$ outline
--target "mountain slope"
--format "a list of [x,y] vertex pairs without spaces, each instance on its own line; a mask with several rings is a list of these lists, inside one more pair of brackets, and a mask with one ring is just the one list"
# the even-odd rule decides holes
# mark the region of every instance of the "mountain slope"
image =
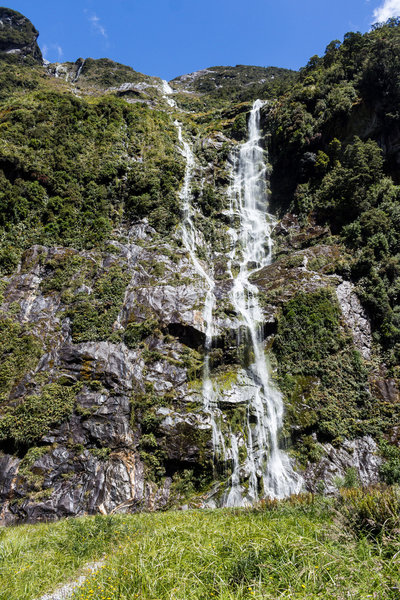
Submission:
[[[288,452],[307,489],[334,491],[336,478],[354,468],[363,484],[397,479],[399,410],[398,293],[397,78],[399,24],[393,21],[365,35],[348,34],[342,44],[332,42],[323,58],[314,57],[300,75],[270,67],[214,67],[167,83],[106,59],[42,66],[39,62],[1,56],[0,137],[0,311],[0,423],[2,519],[7,523],[89,513],[163,508],[191,501],[194,506],[221,504],[236,472],[244,493],[249,486],[248,462],[257,449],[249,444],[255,416],[245,408],[256,384],[252,378],[253,350],[245,326],[232,301],[232,288],[242,265],[240,248],[232,258],[232,232],[240,233],[238,216],[232,218],[232,177],[241,145],[247,139],[249,111],[258,95],[266,101],[260,112],[270,191],[270,207],[280,218],[274,229],[274,263],[248,266],[262,314],[262,336],[275,386],[281,390],[286,409],[279,447]],[[208,368],[226,453],[218,456],[203,386]],[[215,300],[211,344],[205,308],[211,287]],[[182,234],[189,217],[193,243]],[[34,39],[38,32],[24,22]]]

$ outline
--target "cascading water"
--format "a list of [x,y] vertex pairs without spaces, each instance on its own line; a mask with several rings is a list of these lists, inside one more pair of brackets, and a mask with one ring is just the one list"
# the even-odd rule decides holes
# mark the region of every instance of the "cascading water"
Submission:
[[176,107],[176,103],[170,96],[175,92],[166,80],[162,80],[162,89],[163,95],[168,105],[172,108],[172,107]]
[[174,121],[178,131],[178,137],[186,163],[184,182],[180,194],[183,216],[181,225],[182,241],[188,252],[195,269],[205,283],[207,288],[203,313],[203,319],[205,327],[205,354],[202,391],[205,411],[209,413],[212,429],[212,437],[214,453],[219,454],[225,452],[224,438],[219,423],[221,416],[221,412],[218,407],[210,375],[210,352],[214,335],[213,314],[216,301],[214,293],[215,283],[203,267],[196,254],[198,238],[194,222],[194,212],[191,200],[192,195],[191,186],[195,164],[194,156],[190,146],[183,138],[181,123]]
[[73,80],[74,83],[78,82],[79,79],[86,62],[86,60],[83,60],[79,67],[75,77]]
[[[186,162],[185,178],[180,194],[183,216],[181,228],[182,239],[196,271],[207,286],[203,315],[205,330],[205,356],[202,388],[204,407],[210,417],[214,455],[219,460],[232,465],[232,472],[228,487],[219,502],[225,506],[240,506],[252,504],[260,497],[281,498],[300,491],[303,479],[293,471],[289,458],[278,446],[278,435],[283,421],[283,404],[281,395],[272,384],[264,350],[262,330],[263,317],[258,298],[258,289],[250,282],[251,274],[271,263],[273,218],[267,212],[266,168],[264,161],[264,152],[260,145],[260,117],[261,101],[256,101],[250,114],[248,142],[241,145],[233,160],[232,183],[230,190],[230,215],[233,227],[229,230],[233,246],[229,255],[229,270],[233,283],[230,299],[240,321],[238,337],[238,346],[244,342],[248,347],[252,356],[250,364],[246,366],[246,376],[251,393],[241,400],[246,406],[246,421],[241,435],[231,431],[226,441],[222,429],[223,415],[217,403],[223,394],[212,382],[210,367],[210,353],[214,334],[215,282],[198,259],[196,251],[200,241],[195,228],[191,186],[195,164],[194,156],[190,146],[183,138],[181,124],[175,121],[181,150]],[[240,463],[240,449],[245,445],[246,459]]]
[[[302,480],[293,470],[289,458],[278,446],[278,436],[283,421],[283,404],[281,395],[272,384],[264,348],[262,329],[263,316],[258,299],[258,290],[250,281],[251,275],[256,271],[270,264],[272,259],[272,241],[273,217],[267,213],[266,167],[264,160],[264,152],[260,144],[260,110],[263,103],[258,99],[254,104],[250,114],[248,141],[241,145],[233,161],[230,212],[233,226],[230,231],[232,242],[232,250],[230,254],[230,270],[233,281],[231,301],[241,321],[237,342],[247,344],[252,354],[251,364],[247,366],[247,372],[254,385],[251,397],[247,403],[246,445],[247,457],[244,465],[240,467],[237,439],[231,443],[233,470],[230,489],[224,500],[225,505],[234,506],[250,503],[258,500],[261,483],[261,495],[265,497],[282,498],[301,490]],[[248,479],[248,489],[244,496],[240,480],[241,469],[245,472]]]

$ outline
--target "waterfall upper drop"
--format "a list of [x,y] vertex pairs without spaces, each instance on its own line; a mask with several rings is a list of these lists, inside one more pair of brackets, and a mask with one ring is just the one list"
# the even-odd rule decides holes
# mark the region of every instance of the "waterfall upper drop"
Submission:
[[162,80],[162,92],[165,99],[168,105],[172,108],[172,107],[176,107],[176,103],[170,96],[175,92],[166,80]]
[[[233,281],[231,300],[241,323],[238,333],[238,342],[247,344],[252,355],[251,364],[247,365],[247,373],[253,383],[253,393],[247,403],[247,417],[245,442],[247,457],[242,466],[235,454],[236,441],[232,445],[233,471],[230,490],[226,500],[226,505],[239,505],[257,500],[259,496],[281,498],[300,491],[302,484],[302,478],[293,471],[289,457],[279,448],[278,437],[283,421],[283,405],[282,396],[272,383],[269,366],[266,357],[262,332],[263,317],[258,297],[258,289],[250,281],[251,275],[256,271],[270,264],[272,260],[272,232],[275,220],[268,213],[267,175],[263,149],[260,144],[260,113],[263,103],[258,99],[254,104],[249,117],[248,141],[241,145],[233,160],[232,183],[230,190],[230,205],[232,249],[230,253],[231,274]],[[242,472],[249,479],[246,493],[240,483]]]

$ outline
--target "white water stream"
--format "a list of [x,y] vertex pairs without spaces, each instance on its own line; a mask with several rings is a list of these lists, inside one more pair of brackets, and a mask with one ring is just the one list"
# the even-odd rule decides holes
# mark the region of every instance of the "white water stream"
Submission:
[[[293,470],[288,456],[278,447],[278,436],[283,420],[283,403],[281,394],[272,384],[263,341],[263,316],[258,299],[258,288],[249,281],[253,273],[271,263],[273,218],[267,212],[266,166],[264,160],[264,152],[260,144],[260,110],[263,102],[256,100],[250,113],[248,141],[241,145],[233,161],[230,206],[232,248],[229,257],[229,269],[233,284],[230,298],[241,324],[238,334],[238,346],[245,343],[251,357],[251,364],[246,366],[246,375],[251,384],[251,394],[246,396],[246,421],[243,425],[244,435],[231,432],[228,445],[221,428],[223,416],[218,406],[219,390],[213,386],[210,374],[210,353],[215,330],[213,316],[216,300],[214,293],[215,283],[197,257],[196,251],[199,243],[194,222],[194,212],[191,201],[191,186],[195,161],[190,145],[183,139],[181,123],[175,123],[186,164],[184,183],[180,193],[183,213],[182,228],[182,238],[196,271],[206,284],[206,295],[203,316],[205,328],[205,361],[202,387],[204,407],[210,416],[214,453],[218,460],[229,461],[233,468],[229,485],[220,502],[226,506],[240,506],[252,504],[261,497],[283,498],[301,490],[302,480]],[[246,460],[240,464],[239,449],[244,445],[246,449]]]
[[204,406],[210,417],[212,432],[213,447],[215,455],[225,455],[225,447],[223,434],[218,423],[221,417],[221,412],[218,407],[210,375],[210,352],[214,333],[213,314],[216,302],[214,293],[215,283],[213,279],[206,271],[197,257],[196,253],[199,241],[194,223],[194,212],[191,201],[192,197],[191,186],[195,164],[194,156],[190,146],[183,138],[181,124],[175,121],[178,132],[178,138],[182,148],[182,154],[186,161],[186,167],[184,181],[180,194],[183,215],[181,227],[182,239],[196,271],[206,284],[207,288],[203,312],[203,319],[205,327],[205,358],[203,374],[203,383],[202,387]]
[[[230,230],[232,249],[230,256],[230,270],[233,281],[231,301],[242,324],[238,334],[238,343],[247,345],[252,355],[252,363],[246,367],[253,384],[253,393],[247,405],[247,434],[245,439],[247,458],[243,466],[239,464],[238,442],[231,444],[233,471],[230,490],[225,499],[225,505],[234,506],[255,502],[261,493],[262,497],[283,498],[301,490],[302,480],[293,470],[288,456],[278,447],[278,436],[283,424],[283,405],[282,396],[272,383],[270,371],[266,358],[263,337],[263,315],[258,299],[258,288],[250,282],[251,274],[272,263],[272,232],[275,220],[267,211],[267,200],[266,169],[263,150],[260,144],[260,110],[263,103],[258,99],[254,104],[250,114],[248,130],[248,141],[241,145],[233,161],[232,176],[230,214],[233,226]],[[243,469],[248,478],[248,488],[244,497],[239,475]]]
[[176,107],[176,102],[170,96],[175,92],[166,80],[162,80],[162,89],[163,95],[167,103],[170,107]]

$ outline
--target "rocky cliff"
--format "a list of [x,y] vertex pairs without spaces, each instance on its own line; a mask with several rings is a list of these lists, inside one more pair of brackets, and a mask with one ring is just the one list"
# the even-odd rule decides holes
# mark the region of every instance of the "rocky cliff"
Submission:
[[[337,70],[341,51],[338,46],[324,68],[315,61],[299,79],[288,71],[217,67],[167,83],[108,60],[79,59],[75,64],[18,66],[5,62],[7,86],[1,97],[0,159],[1,211],[0,381],[1,513],[4,524],[88,513],[161,509],[177,505],[218,506],[237,472],[243,491],[249,487],[251,453],[248,441],[259,417],[248,406],[259,385],[253,375],[254,352],[243,319],[233,304],[232,291],[241,268],[243,248],[232,256],[232,241],[241,224],[232,211],[232,175],[241,145],[247,138],[249,114],[255,98],[264,93],[261,113],[261,139],[270,190],[269,206],[280,218],[273,217],[273,262],[247,266],[261,312],[260,333],[271,383],[286,405],[278,442],[308,490],[333,492],[341,479],[352,473],[364,484],[374,483],[391,470],[387,447],[397,450],[399,413],[397,340],[398,260],[394,220],[398,212],[398,186],[391,176],[395,143],[377,145],[382,126],[376,119],[378,107],[360,94],[369,64],[357,77],[357,98],[344,81],[328,84],[326,69]],[[204,374],[207,367],[216,400],[212,411],[205,401]],[[385,306],[390,323],[373,311],[372,283]],[[213,424],[215,412],[226,452],[217,452]],[[205,308],[213,283],[212,335]],[[374,130],[359,117],[364,102],[366,119],[377,123]],[[389,24],[388,30],[397,44],[398,25]],[[336,93],[345,107],[332,113]],[[360,138],[349,138],[350,123]],[[190,217],[190,241],[184,230]],[[236,456],[232,440],[239,442]]]
[[32,59],[41,64],[42,62],[42,55],[37,40],[39,33],[28,19],[16,11],[4,7],[0,7],[0,52],[21,59]]

